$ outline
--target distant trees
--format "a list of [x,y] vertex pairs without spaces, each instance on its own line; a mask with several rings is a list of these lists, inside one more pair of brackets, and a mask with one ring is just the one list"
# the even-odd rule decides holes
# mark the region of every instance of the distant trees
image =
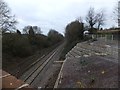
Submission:
[[29,34],[30,27],[31,28],[32,28],[35,34],[41,34],[42,32],[40,27],[36,26],[32,26],[28,25],[29,26],[25,26],[23,29],[23,33],[25,34]]
[[94,26],[95,24],[99,25],[97,27],[99,31],[101,25],[104,25],[105,17],[104,16],[104,12],[103,11],[96,13],[94,9],[95,8],[90,8],[88,12],[86,17],[86,21],[90,27],[90,33],[94,33],[95,32],[94,29],[95,31]]
[[33,29],[32,26],[29,28],[29,35],[34,35],[35,34]]
[[36,35],[37,34],[41,34],[42,33],[41,28],[37,26],[34,26],[32,27]]
[[97,15],[97,29],[100,30],[100,26],[104,25],[105,23],[105,16],[104,11],[100,11]]
[[118,1],[118,28],[120,28],[120,1]]
[[18,29],[17,32],[17,34],[21,35],[21,33]]
[[77,20],[75,21],[74,21],[67,25],[65,29],[65,37],[68,43],[79,40],[82,40],[83,39],[83,35],[84,29],[83,31],[84,26],[83,28],[83,23],[81,23]]
[[29,34],[29,30],[31,26],[27,25],[29,26],[25,26],[23,29],[23,33],[25,34]]
[[57,43],[61,41],[63,41],[64,38],[62,34],[61,34],[55,30],[54,29],[50,29],[50,32],[49,30],[47,37],[48,35],[48,42],[49,40],[51,45]]
[[6,32],[7,31],[11,31],[15,29],[15,26],[17,22],[15,19],[15,16],[10,15],[10,10],[7,4],[2,0],[0,0],[0,29],[2,29],[2,33]]
[[115,8],[114,9],[113,14],[114,12],[114,18],[117,23],[118,23],[118,27],[120,28],[120,2],[119,0]]
[[93,27],[97,22],[97,15],[95,13],[94,8],[90,8],[88,12],[86,17],[86,21],[89,25],[92,30],[93,28]]
[[33,27],[30,27],[29,31],[28,29],[28,34],[21,34],[21,33],[18,29],[16,33],[7,33],[3,34],[2,40],[3,48],[2,46],[3,53],[8,54],[14,56],[21,57],[25,57],[29,56],[33,54],[37,51],[39,51],[46,48],[53,46],[54,46],[60,42],[63,41],[64,38],[62,34],[61,34],[55,30],[53,30],[53,29],[49,31],[48,36],[46,36],[42,34],[35,34],[34,29],[33,31]]

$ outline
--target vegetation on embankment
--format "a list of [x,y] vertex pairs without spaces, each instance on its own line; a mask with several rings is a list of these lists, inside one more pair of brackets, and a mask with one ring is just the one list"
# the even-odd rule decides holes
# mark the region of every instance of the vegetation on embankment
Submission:
[[50,33],[49,31],[48,36],[46,36],[42,34],[35,34],[32,28],[33,27],[31,27],[28,34],[21,34],[20,31],[17,30],[17,33],[4,33],[2,39],[2,47],[3,45],[2,49],[3,55],[4,53],[10,55],[14,57],[19,57],[24,58],[22,57],[27,57],[34,54],[37,51],[39,51],[46,48],[53,46],[58,43],[62,41],[63,41],[64,37],[61,34],[54,30],[50,30]]
[[61,57],[60,55],[60,60],[64,60],[65,58],[65,56],[77,43],[85,41],[90,39],[90,37],[86,36],[83,34],[84,30],[84,26],[83,23],[82,23],[77,20],[75,21],[74,21],[67,25],[65,31],[65,39],[66,43],[63,51],[62,52]]

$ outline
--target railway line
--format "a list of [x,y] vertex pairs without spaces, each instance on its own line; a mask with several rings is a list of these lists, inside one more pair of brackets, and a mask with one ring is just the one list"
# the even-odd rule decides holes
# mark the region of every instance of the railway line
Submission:
[[26,61],[21,62],[18,66],[18,68],[16,68],[13,72],[14,75],[19,78],[24,72],[28,70],[34,65],[38,62],[39,62],[40,59],[44,58],[45,55],[42,55],[41,57],[31,64],[27,66],[23,71],[22,69],[22,72],[20,67],[22,66],[25,67],[22,65],[26,65]]
[[[52,52],[52,50],[56,48],[56,47],[61,43],[57,44],[54,46],[53,46],[50,48],[43,49],[42,51],[38,52],[32,56],[29,57],[25,59],[20,62],[19,63],[19,64],[14,67],[13,66],[13,70],[12,68],[10,73],[18,78],[20,78],[22,74],[26,72],[28,70],[34,65],[40,61],[42,59],[48,54],[51,52]],[[42,53],[42,54],[39,53],[43,52]]]
[[60,60],[54,56],[59,56],[58,53],[59,55],[62,50],[64,45],[65,44],[63,44],[59,46],[47,55],[43,55],[41,59],[40,57],[37,61],[36,59],[36,62],[32,63],[31,66],[20,78],[22,80],[28,84],[31,85],[34,83],[35,83],[36,80],[39,75],[41,75],[41,72],[44,71],[45,73],[46,69],[45,71],[46,66],[47,68],[52,65],[53,62],[57,60]]

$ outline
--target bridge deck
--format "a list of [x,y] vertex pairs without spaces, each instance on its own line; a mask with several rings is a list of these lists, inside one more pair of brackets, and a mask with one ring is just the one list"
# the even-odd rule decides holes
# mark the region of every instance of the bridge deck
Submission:
[[0,77],[1,81],[2,81],[2,85],[1,88],[4,89],[8,89],[9,88],[10,89],[23,90],[27,88],[30,88],[28,89],[32,90],[34,89],[30,87],[32,86],[30,86],[21,80],[20,80],[8,73],[2,70],[0,70],[1,74],[2,73]]

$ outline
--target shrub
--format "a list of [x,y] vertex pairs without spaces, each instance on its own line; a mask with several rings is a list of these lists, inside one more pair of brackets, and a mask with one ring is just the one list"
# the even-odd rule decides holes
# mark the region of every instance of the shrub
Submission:
[[13,51],[13,55],[23,57],[31,55],[33,52],[32,47],[29,42],[28,40],[29,39],[25,37],[21,37],[19,38],[16,40],[15,40],[14,44],[13,48],[14,46]]
[[29,42],[27,37],[20,36],[16,34],[7,34],[3,35],[3,41],[2,39],[3,42],[3,46],[2,44],[3,48],[2,46],[3,52],[10,54],[14,56],[24,57],[32,54],[32,48]]
[[78,40],[82,40],[83,39],[83,35],[84,29],[83,30],[84,26],[83,28],[83,23],[81,23],[78,21],[74,21],[72,22],[66,26],[65,33],[65,37],[68,43],[73,42]]

